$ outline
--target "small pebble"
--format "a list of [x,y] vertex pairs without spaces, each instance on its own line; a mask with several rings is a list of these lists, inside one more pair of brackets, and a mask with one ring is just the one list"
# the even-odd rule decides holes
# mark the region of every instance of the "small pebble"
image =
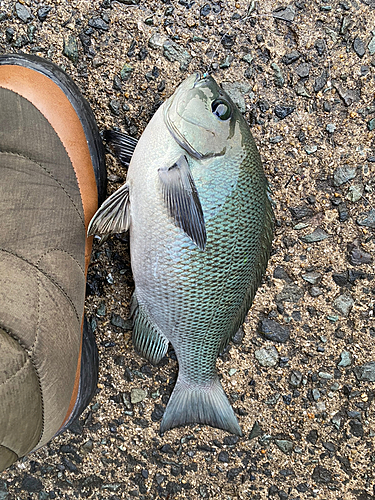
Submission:
[[184,47],[170,40],[166,40],[163,44],[163,53],[166,58],[167,59],[172,62],[176,61],[180,63],[180,70],[183,71],[187,70],[191,60],[191,56]]
[[285,7],[280,7],[278,8],[272,13],[274,18],[284,21],[293,21],[295,16],[295,9],[293,5],[292,4],[284,8]]
[[295,111],[295,106],[287,106],[277,105],[274,110],[274,111],[276,115],[279,119],[284,119]]
[[364,56],[365,52],[365,47],[363,41],[357,36],[354,40],[353,44],[353,48],[357,55],[361,58]]
[[317,227],[312,233],[304,236],[300,237],[301,240],[306,243],[313,243],[322,241],[331,237],[331,235],[327,233],[323,228]]
[[373,259],[371,255],[363,250],[359,248],[354,248],[350,251],[349,256],[349,262],[353,265],[371,264]]
[[147,393],[145,390],[137,388],[135,388],[131,390],[130,400],[133,405],[142,401],[147,397]]
[[360,214],[356,221],[358,225],[375,229],[375,209],[372,209],[368,212],[367,212]]
[[308,63],[301,63],[301,64],[297,66],[296,71],[297,75],[301,78],[305,78],[309,76],[310,66]]
[[289,339],[290,335],[290,331],[288,327],[284,326],[273,320],[269,319],[264,319],[266,320],[261,321],[259,330],[262,335],[268,340],[278,343],[284,343]]
[[266,367],[272,367],[277,365],[279,359],[279,355],[275,347],[274,346],[270,346],[270,347],[263,348],[255,351],[255,357],[261,366]]
[[272,70],[273,68],[274,74],[274,81],[276,86],[281,88],[282,87],[284,86],[285,80],[285,79],[281,70],[279,66],[274,62],[271,65]]
[[352,357],[350,352],[344,350],[344,351],[341,352],[340,357],[340,362],[336,365],[339,367],[346,367],[351,366],[352,361]]
[[336,167],[338,168],[334,171],[333,179],[334,181],[334,185],[338,187],[347,182],[355,178],[356,174],[356,168],[355,166],[343,165],[343,166]]
[[78,62],[78,56],[79,58],[78,50],[78,46],[77,39],[73,36],[69,36],[67,40],[64,39],[63,50],[63,55],[66,57],[75,64]]
[[291,441],[287,440],[275,439],[275,443],[280,450],[281,451],[285,454],[289,454],[292,452],[293,448],[293,444]]
[[309,283],[313,285],[317,285],[321,280],[322,279],[322,275],[320,273],[313,271],[314,272],[307,273],[302,275],[302,278]]
[[353,370],[357,379],[357,380],[369,382],[375,382],[375,361],[372,361],[356,367]]
[[27,6],[22,3],[18,2],[16,2],[15,7],[16,14],[19,19],[25,23],[27,23],[33,19],[33,17],[30,10]]
[[333,303],[333,307],[341,314],[345,317],[348,317],[353,306],[354,302],[354,300],[352,296],[348,293],[340,295],[338,297],[334,299]]

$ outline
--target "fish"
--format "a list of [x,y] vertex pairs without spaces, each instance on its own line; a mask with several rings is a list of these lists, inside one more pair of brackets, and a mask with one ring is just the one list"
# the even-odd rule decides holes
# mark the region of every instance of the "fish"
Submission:
[[90,223],[89,234],[107,235],[129,231],[131,264],[135,287],[131,302],[131,316],[133,320],[132,341],[136,351],[156,365],[167,352],[169,342],[173,346],[178,362],[178,377],[161,422],[160,432],[188,424],[204,424],[239,435],[243,435],[237,418],[220,382],[216,368],[216,360],[243,324],[267,265],[273,237],[274,218],[269,186],[256,145],[246,121],[229,96],[210,75],[195,73],[185,79],[176,90],[158,109],[146,127],[133,151],[124,134],[111,131],[109,138],[118,157],[131,158],[125,184],[108,198],[99,209]]

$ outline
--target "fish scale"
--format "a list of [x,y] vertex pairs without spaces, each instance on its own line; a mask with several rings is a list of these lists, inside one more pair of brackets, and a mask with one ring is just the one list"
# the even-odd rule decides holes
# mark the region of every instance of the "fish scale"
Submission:
[[[161,423],[161,430],[189,423],[205,423],[241,435],[237,420],[222,388],[216,370],[216,360],[243,322],[267,264],[273,232],[273,215],[266,180],[259,155],[247,124],[229,97],[217,86],[212,77],[196,79],[190,76],[157,111],[141,137],[132,157],[127,177],[126,201],[130,216],[130,248],[135,287],[133,302],[133,342],[137,350],[153,362],[157,362],[166,351],[169,341],[173,345],[179,364],[178,378]],[[116,207],[112,207],[111,196],[98,213],[97,229],[111,217],[116,220]]]

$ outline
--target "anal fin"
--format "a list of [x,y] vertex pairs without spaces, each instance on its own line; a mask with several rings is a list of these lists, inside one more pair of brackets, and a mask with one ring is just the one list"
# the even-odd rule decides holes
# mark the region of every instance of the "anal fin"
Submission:
[[169,342],[168,340],[160,330],[151,320],[139,304],[135,292],[132,297],[131,308],[131,316],[133,320],[133,327],[132,342],[137,352],[154,364],[156,364],[163,358],[167,351]]

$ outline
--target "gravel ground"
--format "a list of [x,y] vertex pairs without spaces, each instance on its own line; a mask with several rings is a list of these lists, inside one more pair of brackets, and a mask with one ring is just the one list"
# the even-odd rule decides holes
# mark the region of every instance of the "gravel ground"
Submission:
[[[251,126],[272,186],[277,222],[273,250],[268,269],[245,324],[244,333],[217,362],[219,374],[244,432],[242,439],[208,427],[190,426],[159,434],[160,420],[176,379],[177,365],[172,349],[156,368],[137,355],[132,348],[128,305],[133,288],[126,235],[117,236],[94,248],[87,286],[87,314],[96,335],[100,353],[100,378],[96,397],[74,428],[0,475],[0,500],[71,498],[123,499],[189,498],[301,500],[305,498],[369,500],[374,498],[375,432],[374,274],[375,58],[375,0],[301,0],[288,4],[265,0],[261,2],[172,0],[72,1],[0,0],[0,52],[23,52],[41,55],[62,66],[78,85],[93,108],[100,129],[116,127],[138,138],[158,106],[191,71],[210,71],[237,102]],[[108,153],[109,194],[121,185],[127,174]]]

